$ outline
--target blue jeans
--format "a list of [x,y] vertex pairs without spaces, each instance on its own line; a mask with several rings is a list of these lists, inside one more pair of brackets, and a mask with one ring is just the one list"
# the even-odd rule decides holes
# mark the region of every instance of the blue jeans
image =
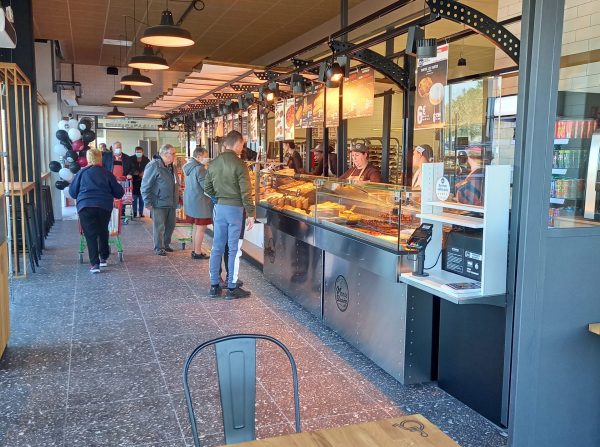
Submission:
[[133,198],[132,205],[133,214],[134,216],[141,215],[143,214],[144,208],[144,203],[143,199],[141,195],[133,195],[132,198]]
[[210,256],[209,265],[210,277],[211,285],[219,284],[221,260],[225,250],[225,245],[228,244],[228,269],[227,282],[228,288],[234,289],[237,284],[233,282],[233,278],[236,254],[238,250],[238,242],[243,224],[243,207],[218,204],[214,206],[213,217],[213,229],[214,233],[213,244]]

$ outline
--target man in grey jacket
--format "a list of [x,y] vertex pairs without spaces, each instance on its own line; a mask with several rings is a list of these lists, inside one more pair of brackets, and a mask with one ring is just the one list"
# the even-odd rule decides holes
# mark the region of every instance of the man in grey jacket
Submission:
[[170,245],[172,235],[175,228],[176,218],[175,214],[178,201],[179,192],[173,165],[176,158],[176,150],[172,145],[166,144],[161,147],[158,158],[153,159],[146,167],[141,186],[141,192],[146,208],[151,209],[153,224],[154,250],[158,256],[166,256],[166,252],[172,252]]

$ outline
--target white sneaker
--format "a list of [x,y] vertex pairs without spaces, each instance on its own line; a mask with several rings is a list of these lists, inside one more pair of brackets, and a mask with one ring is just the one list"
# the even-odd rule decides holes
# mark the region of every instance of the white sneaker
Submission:
[[90,269],[90,273],[100,273],[100,267],[97,265],[92,265]]
[[108,264],[107,260],[100,260],[99,266],[102,267],[107,267],[108,265]]

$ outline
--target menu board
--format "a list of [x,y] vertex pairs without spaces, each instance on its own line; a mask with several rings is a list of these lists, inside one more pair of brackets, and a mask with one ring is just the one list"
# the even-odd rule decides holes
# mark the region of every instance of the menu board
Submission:
[[240,132],[241,131],[241,127],[240,123],[239,114],[235,113],[237,114],[233,114],[233,130]]
[[247,140],[249,139],[248,128],[248,110],[247,112],[246,110],[242,112],[241,127],[241,132],[243,137]]
[[344,80],[343,93],[343,118],[348,119],[362,117],[372,116],[374,112],[374,95],[375,91],[374,72],[372,68],[363,68],[351,73],[348,78]]
[[302,128],[308,128],[312,126],[312,116],[313,104],[317,93],[309,93],[305,95],[304,110],[302,120]]
[[284,101],[280,101],[275,104],[275,141],[283,141],[285,137],[285,121],[284,116],[285,110],[284,112],[285,106]]
[[431,58],[417,59],[416,83],[417,89],[417,93],[415,96],[415,129],[423,129],[440,128],[444,126],[445,116],[445,93],[447,81],[448,61],[448,54],[449,44],[444,44],[437,47],[437,57]]
[[294,140],[295,134],[295,129],[294,125],[295,119],[295,98],[290,98],[285,100],[284,119],[285,117],[285,135],[284,139],[287,141],[291,141]]
[[305,95],[301,95],[294,98],[295,104],[295,109],[294,128],[303,128],[303,116],[305,108]]
[[218,116],[220,117],[216,117],[215,126],[216,126],[215,131],[215,137],[223,137],[224,135],[224,121],[222,116]]
[[253,108],[250,112],[249,117],[248,128],[249,126],[250,141],[254,142],[258,142],[258,112],[257,108]]
[[324,122],[325,104],[325,87],[319,87],[314,97],[312,111],[311,127],[322,127]]
[[326,88],[326,127],[337,127],[339,124],[339,112],[340,108],[339,93],[339,88]]

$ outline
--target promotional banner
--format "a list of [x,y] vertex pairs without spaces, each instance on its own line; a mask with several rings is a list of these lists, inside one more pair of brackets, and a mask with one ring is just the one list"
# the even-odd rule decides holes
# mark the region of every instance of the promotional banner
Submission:
[[237,114],[233,114],[233,130],[240,132],[241,130],[239,115],[239,114],[235,113]]
[[348,78],[344,80],[343,101],[343,118],[347,119],[372,116],[374,112],[374,97],[375,91],[374,70],[370,68],[364,68],[350,74]]
[[248,130],[248,110],[247,112],[246,110],[242,112],[241,129],[242,136],[247,140],[250,140]]
[[301,95],[294,98],[295,102],[295,109],[294,128],[303,128],[303,116],[305,109],[305,96]]
[[324,123],[324,118],[325,94],[325,88],[321,86],[317,91],[313,101],[312,114],[311,123],[310,127],[316,128],[317,127],[322,127]]
[[215,120],[216,125],[215,132],[215,137],[223,137],[224,135],[224,121],[223,116],[218,116],[220,117],[216,117],[216,122]]
[[337,127],[339,124],[339,112],[340,108],[339,93],[339,88],[326,88],[326,127]]
[[295,134],[295,128],[294,124],[295,120],[295,98],[290,98],[285,100],[285,106],[284,115],[285,121],[284,125],[285,129],[285,134],[284,139],[287,141],[294,140]]
[[275,120],[274,118],[275,126],[275,141],[283,141],[285,137],[285,130],[284,125],[285,121],[284,116],[284,110],[285,106],[284,101],[280,101],[275,104]]
[[258,143],[258,112],[257,108],[253,108],[250,112],[249,120],[248,127],[249,125],[250,141]]
[[417,66],[416,79],[417,93],[415,96],[415,129],[423,129],[440,128],[444,126],[445,118],[445,93],[447,81],[448,61],[448,54],[449,44],[444,44],[437,47],[437,56],[433,58],[417,59]]
[[304,109],[302,121],[302,128],[308,128],[312,126],[312,116],[313,104],[317,93],[309,93],[305,95]]

